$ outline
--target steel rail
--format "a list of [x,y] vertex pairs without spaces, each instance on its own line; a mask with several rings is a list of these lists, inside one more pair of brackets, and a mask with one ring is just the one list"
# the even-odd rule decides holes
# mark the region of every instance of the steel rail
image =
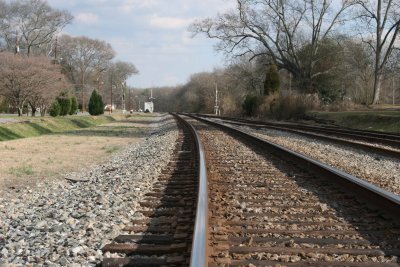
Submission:
[[[392,138],[396,140],[400,140],[400,133],[388,132],[384,132],[368,130],[362,130],[351,128],[333,125],[314,125],[306,124],[291,122],[270,122],[270,123],[279,125],[279,124],[283,125],[287,125],[304,126],[314,129],[318,129],[320,128],[324,129],[339,130],[343,132],[353,133],[357,133],[366,134],[372,136],[388,138]],[[210,118],[218,118],[231,120],[235,120],[249,122],[261,123],[265,123],[267,122],[246,119],[231,117],[219,116],[207,114],[196,114],[196,115],[209,117]]]
[[199,180],[198,195],[195,224],[193,235],[192,247],[190,263],[190,267],[207,267],[208,265],[207,243],[208,223],[208,184],[207,175],[205,154],[204,149],[199,136],[195,128],[188,122],[177,114],[172,114],[178,118],[182,123],[186,124],[192,133],[196,142],[199,160]]
[[333,127],[326,127],[307,125],[291,123],[266,122],[249,120],[236,118],[226,117],[218,117],[213,115],[203,114],[196,114],[196,115],[204,117],[235,121],[244,122],[251,124],[270,126],[287,127],[293,129],[297,129],[309,131],[314,131],[323,132],[328,134],[332,134],[344,137],[353,138],[370,142],[375,142],[391,146],[400,147],[400,136],[395,134],[391,134],[369,131],[365,131],[349,129],[345,128]]
[[303,167],[323,175],[332,179],[332,183],[337,183],[341,185],[343,189],[358,197],[363,199],[363,201],[376,208],[388,216],[396,219],[400,219],[400,196],[394,194],[390,192],[369,183],[361,179],[320,162],[269,141],[260,138],[254,135],[233,127],[228,126],[208,119],[188,114],[186,115],[188,116],[208,124],[210,124],[247,140],[276,153],[285,154],[285,160],[289,159]]
[[385,156],[396,158],[400,158],[400,151],[393,150],[375,146],[367,144],[350,141],[346,139],[342,139],[316,133],[309,132],[301,130],[288,128],[288,127],[273,126],[260,124],[255,124],[244,122],[239,122],[227,120],[221,119],[226,122],[234,125],[245,126],[256,128],[264,128],[277,130],[289,132],[309,137],[336,143],[339,144],[365,150]]

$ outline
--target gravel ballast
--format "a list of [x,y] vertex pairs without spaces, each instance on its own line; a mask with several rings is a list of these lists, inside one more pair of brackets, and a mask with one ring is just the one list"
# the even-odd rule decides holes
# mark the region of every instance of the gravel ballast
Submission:
[[[112,241],[131,220],[141,214],[136,214],[136,210],[145,193],[150,191],[153,183],[171,158],[178,132],[176,124],[172,117],[168,115],[168,120],[163,117],[158,117],[161,123],[155,123],[148,137],[137,143],[126,147],[123,151],[117,153],[106,163],[92,167],[79,175],[81,182],[75,182],[68,180],[59,180],[40,184],[35,188],[26,188],[0,197],[0,266],[11,264],[22,266],[94,266],[103,259],[101,248]],[[76,178],[78,174],[72,173],[72,178]]]
[[359,207],[359,201],[355,198],[343,193],[338,187],[330,185],[323,175],[302,170],[302,166],[294,166],[280,158],[268,153],[262,148],[231,135],[197,122],[209,165],[207,169],[209,189],[211,219],[209,223],[210,265],[221,266],[285,266],[293,264],[300,266],[345,266],[360,263],[375,265],[386,263],[396,264],[397,260],[396,254],[383,253],[375,254],[367,252],[375,249],[387,252],[395,247],[389,241],[392,237],[395,243],[398,237],[394,234],[389,237],[385,232],[396,228],[394,222],[387,222],[380,214],[365,207]]
[[248,127],[240,127],[246,131],[251,132],[264,139],[283,146],[292,150],[306,155],[312,158],[344,171],[348,173],[371,183],[395,194],[400,195],[400,160],[387,157],[357,149],[340,145],[325,141],[314,139],[291,133],[269,129],[256,129]]

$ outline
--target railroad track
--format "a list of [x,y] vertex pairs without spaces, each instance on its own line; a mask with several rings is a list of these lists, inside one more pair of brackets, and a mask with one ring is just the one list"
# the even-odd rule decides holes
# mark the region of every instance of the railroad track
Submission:
[[[225,117],[219,117],[211,115],[206,115],[202,114],[199,116],[214,119],[219,119],[226,122],[243,126],[247,126],[259,128],[266,128],[290,132],[313,138],[329,141],[361,149],[391,157],[400,158],[400,135],[393,133],[384,133],[373,131],[363,131],[336,127],[303,125],[305,124],[288,123],[276,122],[278,123],[269,122],[255,121],[237,118]],[[373,146],[374,144],[383,145],[388,147]],[[369,142],[370,144],[361,143],[357,141]]]
[[[383,193],[377,188],[359,181],[353,181],[365,185],[361,188],[332,174],[329,168],[324,170],[284,152],[285,149],[272,147],[261,140],[225,126],[212,123],[215,126],[224,128],[229,134],[207,125],[198,123],[196,127],[199,131],[207,154],[210,203],[209,234],[209,266],[386,266],[400,266],[400,222],[394,218],[400,215],[400,198],[387,192]],[[391,198],[394,203],[388,204],[376,194],[375,190]],[[388,214],[396,215],[391,218]]]
[[[175,150],[175,158],[160,178],[155,190],[142,205],[143,218],[126,227],[127,233],[116,238],[115,243],[105,246],[103,252],[124,253],[125,259],[105,258],[102,266],[188,266],[190,261],[191,266],[380,266],[400,266],[400,198],[375,186],[298,154],[227,126],[197,118],[190,121],[196,128],[204,145],[205,153],[195,141],[197,135],[190,126],[185,126]],[[207,178],[204,162],[196,159],[204,159],[205,154],[207,158]]]
[[144,215],[139,219],[132,220],[131,225],[126,225],[124,233],[115,238],[114,242],[104,247],[102,252],[119,253],[121,258],[112,257],[104,259],[101,266],[189,266],[192,243],[192,238],[195,221],[197,198],[198,179],[199,175],[198,151],[196,137],[189,126],[180,121],[178,123],[180,130],[173,157],[156,182],[151,192],[146,194],[145,200],[140,203],[141,209],[136,211]]
[[223,123],[253,134],[261,138],[275,143],[304,154],[349,173],[377,186],[396,194],[400,196],[400,150],[377,146],[319,134],[289,129],[282,129],[279,127],[262,127],[252,124],[210,118],[211,120]]

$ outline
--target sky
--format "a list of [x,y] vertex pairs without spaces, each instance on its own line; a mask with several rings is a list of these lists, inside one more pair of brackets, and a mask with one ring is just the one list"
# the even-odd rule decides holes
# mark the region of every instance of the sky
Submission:
[[234,7],[234,1],[230,0],[84,0],[47,0],[53,8],[68,10],[74,17],[73,23],[64,28],[63,33],[75,36],[84,36],[105,41],[111,44],[117,54],[116,59],[132,63],[138,68],[139,74],[132,76],[128,81],[129,86],[144,88],[164,86],[172,86],[186,83],[191,74],[206,71],[211,71],[216,67],[224,66],[224,57],[214,50],[215,41],[202,36],[192,38],[192,34],[187,29],[194,20],[216,16],[218,12],[223,12],[230,8]]

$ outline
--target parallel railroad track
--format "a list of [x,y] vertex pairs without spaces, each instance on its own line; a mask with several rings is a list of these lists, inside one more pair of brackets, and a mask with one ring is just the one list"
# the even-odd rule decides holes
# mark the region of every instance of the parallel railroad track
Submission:
[[142,210],[138,210],[143,216],[139,219],[132,220],[131,225],[126,226],[123,234],[115,238],[114,242],[104,247],[102,252],[121,253],[121,258],[105,258],[102,263],[103,266],[189,266],[192,243],[192,237],[195,220],[198,180],[198,154],[195,137],[187,125],[179,121],[180,133],[175,147],[173,159],[164,170],[152,190],[140,204]]
[[[400,262],[400,222],[384,214],[400,214],[400,199],[388,192],[394,202],[391,210],[385,210],[391,206],[383,201],[379,204],[379,196],[367,190],[378,188],[373,186],[369,189],[359,188],[324,171],[269,146],[243,133],[238,142],[236,130],[228,130],[229,134],[204,124],[196,123],[207,153],[210,202],[209,241],[209,266],[377,266],[398,266]],[[227,126],[216,126],[222,127],[227,131]]]
[[[204,174],[205,165],[196,159],[204,157],[204,152],[192,153],[197,148],[201,151],[201,145],[194,143],[194,138],[189,136],[189,128],[185,127],[175,150],[175,158],[164,172],[153,192],[147,195],[148,199],[142,203],[143,218],[134,221],[126,227],[126,234],[117,237],[114,243],[104,247],[103,252],[124,253],[124,258],[105,258],[102,266],[188,266],[191,260],[190,266],[390,266],[400,266],[400,198],[358,179],[278,146],[274,147],[266,141],[217,123],[198,118],[201,122],[193,120],[203,142],[207,159],[208,179]],[[203,173],[198,183],[198,173]],[[207,244],[208,255],[205,248]]]
[[[344,128],[325,126],[326,127],[292,123],[279,123],[255,121],[237,118],[225,117],[219,117],[211,115],[200,115],[203,117],[215,119],[220,119],[226,122],[239,125],[260,128],[266,128],[290,132],[310,137],[333,142],[357,148],[359,148],[376,153],[391,157],[400,158],[400,135],[392,133],[382,133],[374,131],[363,131]],[[390,147],[386,148],[372,145],[374,144],[380,144]],[[360,143],[351,140],[367,142],[371,144]]]

